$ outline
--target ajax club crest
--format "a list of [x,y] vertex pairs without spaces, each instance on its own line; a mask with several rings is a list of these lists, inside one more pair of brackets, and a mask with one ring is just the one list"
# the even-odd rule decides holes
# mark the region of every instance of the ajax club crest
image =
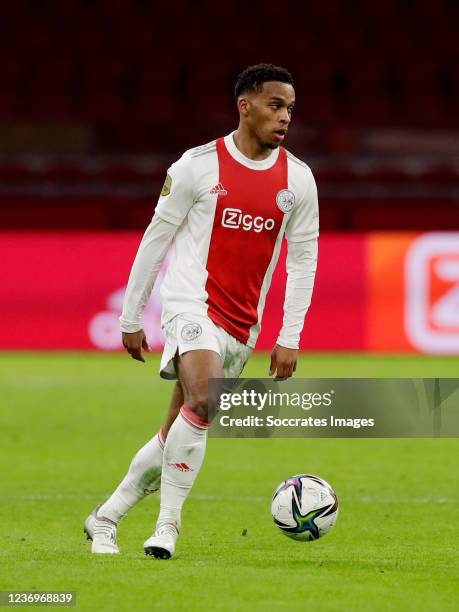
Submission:
[[277,193],[276,200],[277,205],[282,212],[286,213],[290,212],[293,208],[295,203],[295,197],[292,191],[288,189],[282,189]]
[[181,332],[181,336],[184,341],[189,342],[194,340],[200,336],[202,332],[202,329],[200,325],[196,323],[189,323],[182,328]]

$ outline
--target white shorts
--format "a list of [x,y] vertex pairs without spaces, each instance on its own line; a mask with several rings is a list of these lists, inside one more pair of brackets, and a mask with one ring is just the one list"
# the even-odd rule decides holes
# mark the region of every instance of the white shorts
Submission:
[[239,341],[222,328],[217,325],[206,316],[184,313],[173,318],[162,327],[165,338],[165,344],[160,366],[160,377],[167,379],[177,379],[177,373],[175,368],[174,359],[177,353],[181,355],[192,350],[212,350],[218,353],[221,357],[225,378],[238,378],[242,371],[251,353],[252,349]]

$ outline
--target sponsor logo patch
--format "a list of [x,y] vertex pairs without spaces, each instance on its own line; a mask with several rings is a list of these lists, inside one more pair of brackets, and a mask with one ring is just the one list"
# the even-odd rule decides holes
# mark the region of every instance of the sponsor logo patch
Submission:
[[280,210],[284,213],[288,213],[293,209],[295,202],[295,197],[292,191],[288,189],[282,189],[277,193],[276,200],[277,205]]
[[161,196],[164,197],[170,194],[171,185],[172,181],[172,178],[168,173],[161,191]]
[[228,228],[237,229],[241,228],[245,231],[249,231],[253,230],[254,232],[259,233],[263,230],[271,231],[275,225],[275,220],[271,218],[266,219],[260,216],[253,217],[252,215],[243,213],[242,209],[228,208],[224,208],[222,215],[222,219],[221,223],[223,227]]
[[184,341],[188,342],[193,341],[201,335],[202,329],[200,325],[196,323],[189,323],[182,328],[181,332],[181,336]]

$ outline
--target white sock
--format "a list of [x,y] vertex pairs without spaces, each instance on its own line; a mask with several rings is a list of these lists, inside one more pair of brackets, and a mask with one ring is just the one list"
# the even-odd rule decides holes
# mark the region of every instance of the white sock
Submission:
[[159,489],[163,457],[164,442],[161,429],[160,432],[156,435],[140,449],[133,459],[126,475],[112,495],[98,510],[98,516],[105,517],[118,524],[128,511],[132,507],[147,495]]
[[200,418],[185,406],[182,406],[180,412],[168,433],[164,451],[161,481],[161,496],[160,511],[157,523],[157,527],[164,524],[173,524],[179,532],[180,528],[181,518],[181,509],[194,483],[204,458],[206,445],[208,423]]

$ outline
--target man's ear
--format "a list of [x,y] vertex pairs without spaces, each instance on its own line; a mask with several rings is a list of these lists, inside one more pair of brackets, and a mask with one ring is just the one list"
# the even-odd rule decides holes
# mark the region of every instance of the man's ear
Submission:
[[250,102],[247,98],[241,97],[240,97],[237,102],[238,109],[240,114],[245,117],[247,117],[249,113],[250,109]]

